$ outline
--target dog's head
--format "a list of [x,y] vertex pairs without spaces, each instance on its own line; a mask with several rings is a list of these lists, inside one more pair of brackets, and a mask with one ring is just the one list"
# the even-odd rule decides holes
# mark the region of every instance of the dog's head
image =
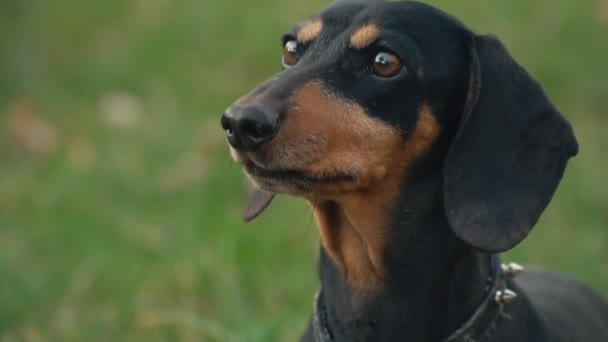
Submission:
[[380,184],[399,186],[414,164],[423,159],[434,160],[428,167],[442,169],[443,197],[448,223],[458,237],[480,250],[496,252],[511,248],[526,236],[548,203],[563,173],[567,160],[577,152],[577,145],[570,126],[552,105],[537,82],[516,63],[496,37],[476,35],[454,18],[429,6],[413,2],[356,2],[339,1],[313,18],[298,25],[283,37],[282,71],[233,104],[222,116],[222,127],[226,130],[233,158],[242,165],[253,184],[266,193],[257,193],[248,214],[249,218],[254,217],[267,205],[273,193],[285,193],[300,196],[314,202],[339,199],[347,193],[368,191]]

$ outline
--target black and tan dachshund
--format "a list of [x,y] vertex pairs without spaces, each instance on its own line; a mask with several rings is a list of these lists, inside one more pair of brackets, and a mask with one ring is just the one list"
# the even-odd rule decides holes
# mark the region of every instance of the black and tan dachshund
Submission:
[[430,6],[415,2],[338,1],[311,19],[299,24],[283,37],[283,70],[232,105],[221,118],[234,157],[257,188],[245,215],[248,220],[256,217],[279,192],[305,198],[311,206],[320,235],[320,290],[315,298],[313,315],[302,340],[307,341],[573,341],[581,342],[608,341],[608,304],[586,287],[564,276],[540,270],[522,270],[518,264],[501,264],[496,254],[514,247],[525,238],[549,202],[563,174],[567,162],[579,149],[570,125],[552,104],[538,83],[514,60],[495,36],[478,36],[456,19]]

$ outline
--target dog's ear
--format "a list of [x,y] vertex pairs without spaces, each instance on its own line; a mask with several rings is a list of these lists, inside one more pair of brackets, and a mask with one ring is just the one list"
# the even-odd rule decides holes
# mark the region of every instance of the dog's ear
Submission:
[[525,238],[551,199],[564,171],[568,159],[577,153],[578,146],[570,125],[551,103],[538,83],[520,66],[514,61],[505,48],[494,36],[477,36],[472,39],[471,59],[472,63],[470,89],[464,113],[446,159],[444,170],[444,190],[445,208],[449,224],[458,237],[480,251],[496,253],[512,248]]
[[250,222],[263,212],[267,208],[274,198],[274,194],[266,192],[259,190],[255,190],[251,195],[243,215],[244,222]]

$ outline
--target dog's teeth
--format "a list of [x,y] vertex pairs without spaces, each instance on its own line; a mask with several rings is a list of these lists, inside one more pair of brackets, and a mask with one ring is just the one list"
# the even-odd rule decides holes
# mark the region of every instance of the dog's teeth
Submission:
[[506,289],[505,290],[501,290],[497,291],[495,295],[495,299],[496,303],[501,304],[509,304],[513,302],[517,299],[518,295],[514,292],[512,290]]

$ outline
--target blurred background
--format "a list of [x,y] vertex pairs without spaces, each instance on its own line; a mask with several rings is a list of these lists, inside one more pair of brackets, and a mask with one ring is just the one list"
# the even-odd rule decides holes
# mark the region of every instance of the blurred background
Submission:
[[[0,0],[0,341],[292,341],[301,333],[308,319],[316,283],[317,233],[309,210],[302,201],[280,197],[262,217],[248,226],[239,219],[249,190],[238,166],[231,162],[218,119],[229,103],[280,69],[280,36],[293,25],[327,5],[327,1],[263,0],[258,1],[164,0],[58,0],[52,1]],[[574,275],[608,296],[608,67],[608,0],[496,0],[428,1],[460,18],[478,32],[498,34],[519,62],[540,80],[556,104],[573,123],[581,145],[580,154],[572,160],[556,197],[529,239],[509,254],[507,259],[542,265]]]

